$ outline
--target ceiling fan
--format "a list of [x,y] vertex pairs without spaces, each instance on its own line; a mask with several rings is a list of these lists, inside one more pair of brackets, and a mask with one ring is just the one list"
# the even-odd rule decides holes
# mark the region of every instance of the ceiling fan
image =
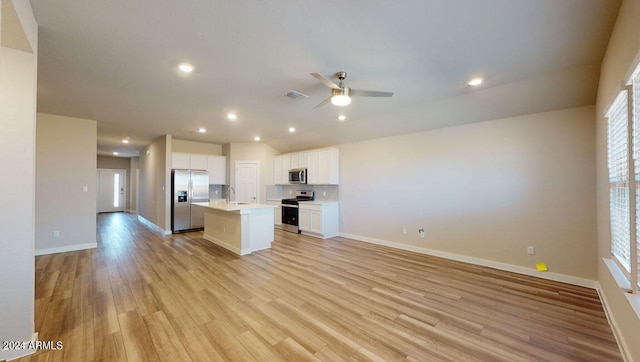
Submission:
[[393,96],[394,92],[387,92],[375,91],[352,89],[344,85],[344,80],[347,76],[347,72],[341,71],[335,74],[339,80],[339,84],[335,84],[329,79],[318,73],[311,73],[311,75],[320,81],[331,89],[331,95],[314,107],[316,108],[321,107],[331,101],[331,103],[337,106],[345,106],[351,104],[351,97],[357,96],[374,97],[389,97]]

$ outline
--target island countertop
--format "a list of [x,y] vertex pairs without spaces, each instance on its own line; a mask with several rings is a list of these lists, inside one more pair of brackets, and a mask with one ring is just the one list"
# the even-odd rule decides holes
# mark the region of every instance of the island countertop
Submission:
[[237,202],[232,202],[228,203],[225,201],[212,201],[210,202],[195,202],[191,205],[195,205],[217,210],[222,211],[237,212],[241,214],[250,213],[252,209],[261,209],[268,208],[272,209],[277,208],[277,206],[264,204],[255,203]]

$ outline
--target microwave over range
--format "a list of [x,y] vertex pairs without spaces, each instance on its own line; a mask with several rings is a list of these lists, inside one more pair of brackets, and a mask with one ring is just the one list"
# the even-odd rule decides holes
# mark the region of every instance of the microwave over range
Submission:
[[295,169],[290,169],[288,172],[288,180],[290,184],[306,184],[307,182],[307,169],[305,168],[297,168]]

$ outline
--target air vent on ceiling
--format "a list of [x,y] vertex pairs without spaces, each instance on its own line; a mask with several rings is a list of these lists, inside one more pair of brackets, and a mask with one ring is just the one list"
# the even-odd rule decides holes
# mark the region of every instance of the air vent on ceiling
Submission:
[[308,98],[308,95],[306,95],[297,91],[293,90],[291,90],[282,95],[284,95],[292,99],[302,98],[300,97]]

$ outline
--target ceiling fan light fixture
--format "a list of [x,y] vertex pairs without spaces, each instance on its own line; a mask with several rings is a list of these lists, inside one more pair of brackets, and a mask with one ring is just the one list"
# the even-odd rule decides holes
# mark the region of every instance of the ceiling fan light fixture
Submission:
[[332,94],[331,103],[337,106],[346,106],[350,104],[351,103],[350,90],[347,86],[339,89],[332,89]]

